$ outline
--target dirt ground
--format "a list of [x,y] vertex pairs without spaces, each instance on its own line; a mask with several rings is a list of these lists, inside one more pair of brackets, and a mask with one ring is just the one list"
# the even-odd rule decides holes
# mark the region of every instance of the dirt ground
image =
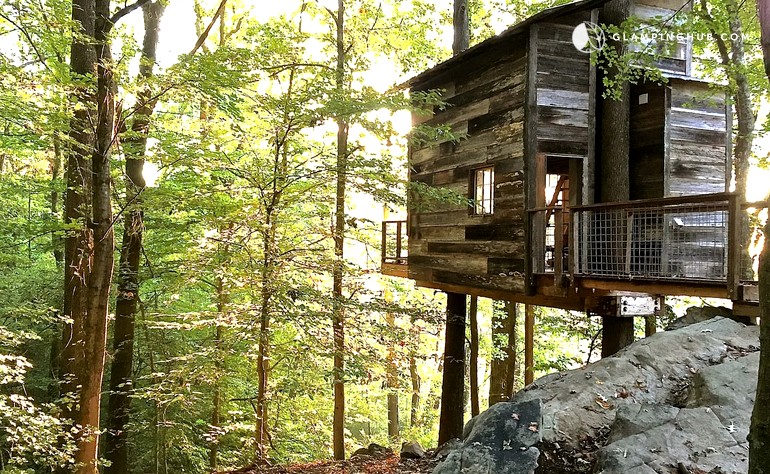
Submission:
[[221,474],[357,474],[361,473],[374,474],[430,474],[439,461],[430,455],[422,459],[400,459],[396,454],[381,457],[361,456],[356,456],[349,460],[343,461],[319,461],[310,463],[281,466],[252,466]]

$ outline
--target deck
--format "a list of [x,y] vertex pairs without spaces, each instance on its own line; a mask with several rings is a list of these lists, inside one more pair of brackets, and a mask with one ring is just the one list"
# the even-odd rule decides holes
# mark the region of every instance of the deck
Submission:
[[732,299],[736,309],[748,316],[757,316],[758,285],[751,250],[739,243],[756,241],[761,216],[768,207],[768,202],[741,203],[733,192],[577,206],[566,210],[556,207],[527,210],[530,226],[542,226],[547,232],[531,232],[528,238],[528,289],[524,292],[443,283],[421,280],[419,274],[409,273],[408,227],[405,221],[387,221],[382,223],[382,274],[415,280],[418,286],[526,303],[572,309],[585,309],[595,297],[638,294],[666,296],[689,296]]

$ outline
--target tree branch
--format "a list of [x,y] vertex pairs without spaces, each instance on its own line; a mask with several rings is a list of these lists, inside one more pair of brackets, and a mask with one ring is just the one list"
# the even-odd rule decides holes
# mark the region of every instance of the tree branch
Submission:
[[193,56],[206,40],[211,30],[219,17],[223,14],[225,7],[227,3],[227,0],[222,0],[220,4],[210,22],[198,39],[195,45],[189,54]]
[[119,10],[114,14],[110,17],[109,21],[113,26],[121,19],[128,14],[137,9],[142,7],[142,6],[151,0],[137,0],[135,3],[125,6]]
[[27,40],[34,51],[39,60],[46,69],[50,72],[51,70],[47,64],[45,59],[39,50],[28,32],[21,25],[16,23],[9,17],[4,14],[0,13],[0,17],[6,20],[20,32]]

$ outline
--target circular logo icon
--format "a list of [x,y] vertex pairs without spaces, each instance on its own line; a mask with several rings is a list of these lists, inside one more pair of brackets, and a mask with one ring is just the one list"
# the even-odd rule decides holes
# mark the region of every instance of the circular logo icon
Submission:
[[600,26],[592,22],[585,21],[574,28],[572,35],[572,41],[575,47],[580,51],[586,53],[593,51],[600,51],[604,46],[606,41],[604,32]]

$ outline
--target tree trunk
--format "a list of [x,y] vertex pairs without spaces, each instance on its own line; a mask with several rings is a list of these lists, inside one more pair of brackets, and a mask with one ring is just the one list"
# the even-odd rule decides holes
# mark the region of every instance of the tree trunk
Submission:
[[419,347],[420,337],[419,329],[413,329],[411,331],[414,339],[413,343],[410,347],[409,354],[409,369],[411,385],[410,423],[410,427],[415,427],[417,423],[420,398],[421,380],[417,368],[416,352],[415,347]]
[[[91,187],[91,175],[90,160],[86,159],[92,148],[93,136],[90,124],[95,121],[94,113],[96,107],[93,94],[87,85],[75,89],[73,101],[80,105],[75,108],[70,124],[69,139],[67,150],[65,206],[65,224],[81,224],[80,229],[65,233],[65,251],[64,318],[68,321],[63,328],[60,365],[61,390],[67,400],[63,406],[63,416],[74,421],[78,385],[76,369],[77,361],[82,358],[82,329],[86,308],[86,280],[90,266],[90,249],[92,237],[91,229],[83,224],[86,220]],[[80,79],[96,73],[96,54],[90,44],[94,35],[95,9],[95,0],[74,0],[72,6],[72,20],[79,26],[78,35],[73,36],[71,48],[71,72]]]
[[[139,270],[142,246],[143,214],[140,195],[145,186],[143,172],[150,119],[154,109],[153,93],[149,87],[145,87],[138,95],[136,108],[130,134],[123,141],[125,155],[126,208],[118,274],[118,291],[116,304],[113,343],[113,353],[110,377],[110,393],[107,411],[108,415],[105,444],[106,458],[110,463],[105,469],[106,474],[126,474],[129,470],[127,435],[127,425],[129,420],[131,401],[130,395],[133,388],[132,373],[133,366],[135,322],[139,298]],[[143,5],[145,31],[139,75],[146,80],[152,76],[156,56],[160,19],[165,6],[162,2],[156,1]]]
[[525,385],[531,384],[534,380],[534,341],[535,317],[534,306],[527,304],[525,307],[525,356],[524,373]]
[[453,23],[454,38],[453,41],[453,55],[456,55],[468,49],[469,47],[469,37],[470,33],[468,11],[468,0],[454,0]]
[[110,0],[74,0],[71,15],[80,28],[79,35],[72,40],[71,67],[74,75],[96,74],[96,100],[87,88],[77,91],[74,98],[82,107],[77,107],[71,123],[67,168],[68,189],[65,198],[65,221],[69,223],[81,222],[81,228],[68,234],[65,244],[65,315],[71,322],[64,330],[64,343],[62,365],[64,391],[73,395],[78,404],[65,407],[64,412],[78,428],[76,435],[77,450],[74,456],[77,472],[83,474],[96,473],[99,432],[100,398],[105,356],[109,294],[112,276],[114,247],[112,223],[110,167],[110,151],[113,141],[114,115],[114,85],[112,79],[110,45],[108,41]]
[[[601,120],[601,136],[599,166],[601,176],[600,183],[600,202],[612,202],[627,201],[630,196],[630,173],[629,169],[630,143],[630,84],[628,80],[619,80],[620,95],[617,99],[608,98],[602,101]],[[603,348],[622,348],[625,344],[633,342],[633,324],[629,325],[603,317]],[[614,0],[604,5],[602,23],[618,26],[630,16],[632,5],[630,0]],[[621,269],[626,255],[622,252],[605,255],[611,265]],[[621,55],[625,47],[620,41],[610,41],[605,48],[616,48]],[[611,77],[617,75],[617,70],[611,69],[605,73]],[[613,239],[622,242],[624,235],[615,235]],[[623,229],[616,229],[618,233]]]
[[[505,308],[501,311],[502,302],[496,300],[493,312],[492,329],[492,336],[493,352],[502,352],[502,357],[493,357],[490,364],[490,374],[489,405],[491,406],[497,403],[509,400],[513,394],[514,378],[516,362],[516,327],[517,305],[511,302],[504,302]],[[503,345],[500,340],[507,340]]]
[[[214,337],[214,350],[215,368],[212,404],[211,427],[211,444],[209,452],[209,466],[212,471],[216,471],[218,466],[218,456],[219,438],[221,423],[222,397],[222,386],[221,379],[226,370],[225,363],[224,341],[225,335],[225,327],[217,322]],[[219,277],[217,283],[217,307],[218,317],[223,318],[227,310],[227,306],[229,302],[229,296],[223,279]],[[229,251],[225,244],[224,254]]]
[[466,309],[466,295],[455,293],[447,293],[447,302],[445,343],[443,363],[443,372],[438,444],[440,445],[454,438],[461,438],[462,434],[464,418],[464,402],[465,344]]
[[[770,473],[770,238],[766,237],[764,249],[760,257],[759,277],[760,287],[760,345],[761,350],[759,366],[757,392],[753,410],[749,437],[749,474],[765,474]],[[766,236],[770,236],[770,220],[767,221],[764,231]],[[763,23],[763,33],[765,33],[765,28],[770,28],[770,23]],[[760,6],[760,15],[764,14],[767,15],[767,11]],[[765,53],[766,69],[770,57]],[[763,20],[770,20],[767,16]],[[763,34],[763,44],[765,39]]]
[[[770,301],[770,219],[765,224],[764,234],[765,238],[764,248],[760,257],[759,268],[760,340],[760,356],[757,391],[752,417],[749,437],[749,474],[765,474],[770,473]],[[761,33],[761,42],[763,54],[765,73],[770,81],[770,2],[766,0],[758,0],[758,15]]]
[[480,413],[479,392],[478,369],[479,340],[478,325],[478,297],[471,295],[469,308],[470,316],[470,364],[469,379],[471,406],[471,416],[474,417]]
[[270,255],[267,240],[264,245],[265,259],[263,269],[262,292],[260,315],[259,353],[257,362],[258,380],[258,389],[256,405],[256,432],[257,456],[259,460],[266,460],[269,441],[269,428],[267,416],[267,402],[268,380],[270,368],[270,339],[269,335],[270,327],[270,309],[272,290],[268,283],[271,277],[267,255]]
[[[345,441],[344,437],[345,417],[344,356],[345,347],[344,332],[344,311],[342,302],[343,296],[346,185],[347,181],[348,137],[349,125],[343,116],[339,115],[336,120],[338,129],[337,136],[336,175],[335,218],[334,232],[335,258],[333,270],[333,298],[334,302],[332,327],[333,331],[334,364],[333,375],[334,397],[333,428],[333,450],[335,459],[340,460],[345,458]],[[344,94],[346,51],[344,40],[344,0],[339,0],[336,18],[336,42],[337,54],[336,77],[336,90],[340,100]]]
[[[398,391],[399,385],[399,378],[398,367],[396,360],[395,342],[392,337],[389,342],[386,360],[386,378],[387,400],[388,428],[388,436],[391,441],[398,441],[400,434],[399,405]],[[396,328],[395,316],[391,313],[386,313],[385,318],[386,323],[389,329],[394,332]],[[384,294],[385,300],[391,303],[392,299],[390,290],[386,288]]]

